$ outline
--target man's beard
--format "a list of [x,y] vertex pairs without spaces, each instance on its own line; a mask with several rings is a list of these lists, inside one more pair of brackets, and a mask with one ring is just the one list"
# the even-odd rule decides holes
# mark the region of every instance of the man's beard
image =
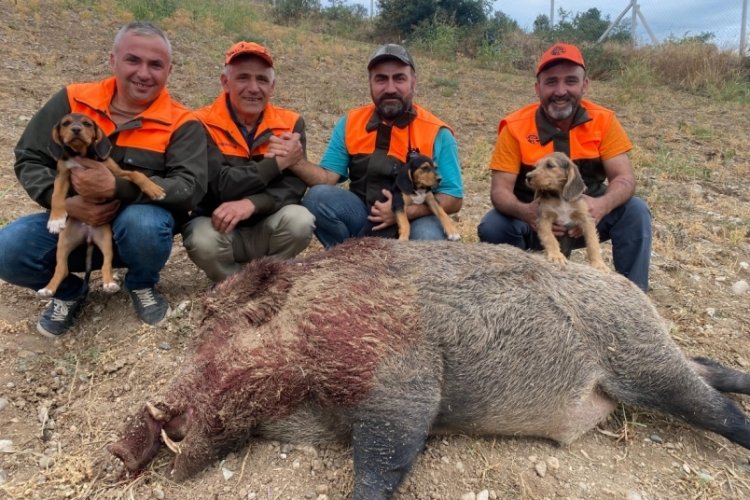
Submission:
[[395,119],[402,115],[409,107],[409,105],[400,95],[384,95],[379,100],[377,104],[377,109],[381,118],[390,120]]
[[555,103],[550,99],[545,107],[545,111],[548,117],[553,120],[560,121],[566,120],[572,116],[577,106],[577,101],[573,99],[568,99],[564,108],[558,107],[558,103]]

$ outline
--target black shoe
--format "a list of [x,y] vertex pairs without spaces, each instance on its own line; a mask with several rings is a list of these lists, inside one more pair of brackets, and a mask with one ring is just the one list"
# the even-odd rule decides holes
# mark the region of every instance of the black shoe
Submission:
[[47,307],[43,312],[37,324],[37,331],[48,338],[58,338],[67,332],[67,331],[73,324],[80,312],[86,297],[87,296],[83,295],[77,299],[69,300],[64,300],[53,298]]
[[170,309],[168,302],[154,287],[134,290],[128,290],[139,318],[145,323],[152,325],[157,325],[165,319]]

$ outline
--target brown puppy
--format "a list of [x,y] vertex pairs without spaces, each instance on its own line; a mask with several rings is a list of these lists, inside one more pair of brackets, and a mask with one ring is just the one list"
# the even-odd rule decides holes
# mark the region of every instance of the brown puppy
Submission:
[[436,188],[440,181],[434,162],[429,157],[422,155],[416,155],[407,162],[399,171],[394,186],[391,190],[393,194],[392,207],[398,226],[399,240],[409,240],[410,234],[410,223],[405,211],[409,205],[425,203],[431,211],[439,220],[448,240],[455,241],[460,240],[460,235],[453,221],[437,201],[432,190]]
[[539,160],[532,171],[527,174],[526,182],[535,192],[535,199],[539,199],[539,212],[537,222],[537,233],[549,261],[564,265],[567,261],[560,248],[560,243],[553,233],[552,227],[555,222],[568,228],[578,227],[582,229],[589,261],[594,268],[604,271],[608,270],[602,258],[598,235],[594,221],[582,196],[586,189],[584,182],[575,163],[565,153],[555,152]]
[[109,156],[112,146],[105,134],[92,119],[85,115],[77,113],[70,113],[62,118],[52,131],[52,141],[49,149],[51,154],[57,161],[57,174],[54,182],[48,230],[55,234],[59,233],[55,273],[46,287],[38,290],[37,295],[44,297],[52,297],[60,284],[69,272],[67,263],[69,254],[84,241],[89,244],[89,251],[87,255],[87,273],[90,269],[91,245],[96,244],[103,253],[102,275],[103,287],[106,292],[113,293],[119,290],[119,285],[113,280],[112,269],[113,248],[111,226],[107,224],[95,227],[68,217],[65,208],[65,201],[70,188],[70,169],[81,166],[73,159],[77,156],[92,158],[103,162],[115,176],[127,179],[137,185],[146,195],[155,200],[163,199],[165,195],[164,190],[142,173],[122,170]]

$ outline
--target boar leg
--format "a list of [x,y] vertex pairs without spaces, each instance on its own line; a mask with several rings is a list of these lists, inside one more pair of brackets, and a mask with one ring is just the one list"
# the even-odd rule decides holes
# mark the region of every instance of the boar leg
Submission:
[[611,396],[625,403],[656,410],[679,418],[698,427],[717,433],[742,446],[750,449],[750,420],[734,402],[719,392],[710,384],[716,384],[726,388],[736,389],[740,386],[747,387],[734,372],[715,363],[703,365],[703,373],[708,373],[708,379],[704,380],[694,368],[696,364],[679,357],[660,363],[635,363],[630,373],[626,373],[602,384],[603,389]]
[[698,373],[709,385],[722,392],[730,392],[735,393],[750,394],[750,374],[745,373],[722,365],[714,360],[702,357],[697,357],[693,359],[695,369]]
[[420,379],[414,372],[404,378],[394,377],[389,373],[388,387],[379,385],[372,389],[367,402],[359,407],[353,419],[352,442],[355,477],[353,496],[354,500],[390,499],[409,471],[418,455],[423,450],[430,427],[439,410],[440,388],[438,378],[423,374]]

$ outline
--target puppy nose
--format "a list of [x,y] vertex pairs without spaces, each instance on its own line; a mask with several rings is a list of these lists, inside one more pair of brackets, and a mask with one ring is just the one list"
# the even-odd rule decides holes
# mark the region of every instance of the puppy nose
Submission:
[[78,133],[79,135],[82,129],[80,128],[82,127],[77,126],[73,126],[72,128],[71,126],[71,132],[77,135]]

